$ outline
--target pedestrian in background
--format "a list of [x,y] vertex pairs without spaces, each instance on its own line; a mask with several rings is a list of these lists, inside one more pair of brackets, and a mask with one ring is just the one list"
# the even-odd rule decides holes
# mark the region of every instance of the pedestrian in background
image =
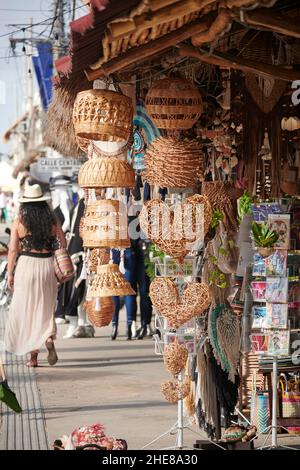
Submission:
[[5,334],[5,346],[6,350],[17,355],[23,355],[30,352],[30,359],[26,366],[35,368],[38,364],[37,360],[40,347],[44,342],[48,351],[48,363],[53,366],[57,361],[57,355],[55,350],[54,341],[56,334],[56,327],[54,315],[57,295],[57,282],[54,269],[53,251],[57,248],[57,242],[62,248],[66,248],[66,240],[60,225],[46,202],[48,198],[44,196],[39,185],[25,187],[24,196],[19,200],[20,204],[19,214],[12,226],[8,258],[8,287],[13,290],[13,294]]

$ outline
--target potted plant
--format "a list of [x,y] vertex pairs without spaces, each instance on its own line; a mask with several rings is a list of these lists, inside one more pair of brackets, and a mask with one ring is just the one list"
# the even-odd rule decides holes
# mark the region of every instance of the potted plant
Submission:
[[267,222],[260,223],[254,222],[252,224],[252,239],[254,243],[254,248],[258,251],[261,256],[265,257],[269,256],[272,252],[275,244],[279,237],[275,230],[271,230]]

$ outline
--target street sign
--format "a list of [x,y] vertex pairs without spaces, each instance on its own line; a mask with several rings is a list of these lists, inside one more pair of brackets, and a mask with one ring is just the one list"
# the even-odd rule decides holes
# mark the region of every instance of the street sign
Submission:
[[62,175],[71,177],[75,174],[78,174],[80,168],[87,159],[81,158],[51,158],[43,157],[45,158],[40,158],[37,162],[30,165],[30,175],[38,181],[45,183],[49,182],[50,178]]

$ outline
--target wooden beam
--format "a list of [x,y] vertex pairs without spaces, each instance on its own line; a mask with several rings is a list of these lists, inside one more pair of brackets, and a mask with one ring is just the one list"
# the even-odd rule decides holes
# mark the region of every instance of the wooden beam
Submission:
[[89,81],[92,81],[98,78],[109,75],[125,68],[133,64],[140,62],[161,52],[179,43],[188,39],[199,32],[208,30],[216,17],[216,13],[212,13],[185,25],[177,30],[167,34],[144,45],[130,49],[118,57],[109,61],[101,66],[101,68],[95,69],[90,68],[84,71]]
[[246,25],[247,24],[254,27],[269,30],[292,37],[296,38],[300,38],[300,27],[299,18],[295,19],[291,18],[284,18],[283,15],[273,12],[275,11],[264,9],[259,9],[254,11],[245,12],[244,17]]
[[216,40],[219,35],[223,33],[230,28],[232,21],[231,15],[225,10],[220,10],[219,14],[207,32],[202,32],[197,34],[192,37],[192,44],[195,46],[199,46],[205,43],[212,42]]
[[[127,20],[125,21],[114,21],[108,24],[108,28],[110,32],[110,40],[120,39],[128,36],[133,33],[138,33],[143,31],[146,29],[175,20],[188,14],[198,11],[203,8],[203,0],[179,0],[161,8],[154,12],[151,11]],[[209,1],[211,4],[212,0],[207,0],[206,3]]]
[[181,45],[179,51],[179,55],[182,57],[190,57],[197,58],[204,62],[225,68],[229,68],[243,71],[253,73],[253,74],[266,76],[285,81],[292,81],[300,79],[300,72],[293,69],[281,66],[276,66],[234,56],[227,53],[216,51],[211,52],[201,49],[199,50],[191,46]]

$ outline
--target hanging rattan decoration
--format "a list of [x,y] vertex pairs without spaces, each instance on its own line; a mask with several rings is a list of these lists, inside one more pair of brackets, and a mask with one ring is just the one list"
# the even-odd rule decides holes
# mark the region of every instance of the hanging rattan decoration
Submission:
[[186,198],[182,204],[178,204],[173,212],[166,203],[155,199],[146,202],[139,216],[141,229],[148,238],[167,254],[176,260],[181,263],[189,251],[198,248],[194,246],[195,242],[201,242],[208,231],[212,218],[212,210],[208,197],[196,194],[196,195]]
[[97,272],[97,269],[99,265],[108,264],[110,259],[110,255],[109,250],[105,249],[101,249],[95,248],[91,250],[90,251],[89,257],[88,259],[89,271],[95,273]]
[[88,153],[88,151],[89,145],[91,141],[89,139],[83,138],[76,136],[76,142],[78,146],[84,153]]
[[130,131],[133,117],[133,109],[132,100],[128,97],[122,94],[109,90],[93,89],[84,91],[78,93],[74,103],[73,114],[73,121],[76,135],[81,138],[104,141],[127,141],[130,135]]
[[114,264],[107,264],[98,266],[97,273],[94,278],[90,287],[89,292],[90,297],[94,298],[101,297],[119,296],[130,295],[135,295],[136,293],[132,288],[130,284],[124,277],[121,273],[118,265]]
[[206,181],[202,183],[201,193],[206,196],[207,196],[213,208],[219,210],[223,213],[224,217],[223,221],[225,229],[229,232],[236,232],[238,228],[237,199],[242,195],[242,191],[235,187],[233,183],[225,181],[220,181],[206,182]]
[[[209,288],[206,284],[193,282],[187,283],[182,298],[180,299],[175,283],[169,279],[163,278],[156,278],[151,282],[149,295],[154,306],[170,323],[174,328],[178,328],[196,316],[203,314],[208,308],[211,302],[211,296]],[[172,298],[172,303],[169,305],[169,298]]]
[[81,230],[83,242],[83,246],[87,248],[125,248],[130,247],[130,240],[128,234],[127,214],[120,201],[116,200],[104,200],[95,201],[94,203],[87,206],[86,212]]
[[170,130],[183,130],[190,129],[198,120],[201,115],[203,109],[202,98],[196,86],[190,81],[184,78],[165,78],[160,80],[155,81],[149,90],[145,102],[146,108],[149,115],[158,128]]
[[165,347],[163,357],[164,355],[164,364],[167,371],[176,377],[182,370],[185,367],[188,356],[188,352],[184,344],[180,344],[176,338],[175,341]]
[[148,148],[144,158],[145,170],[142,174],[145,181],[152,185],[157,185],[161,187],[172,188],[192,188],[200,181],[204,180],[204,158],[197,140],[181,140],[170,137],[161,137],[154,140]]
[[111,322],[113,317],[114,311],[114,303],[112,297],[103,297],[103,298],[88,300],[84,303],[84,308],[92,325],[97,327],[101,327],[108,326]]
[[189,393],[189,385],[187,382],[179,383],[169,380],[170,381],[163,382],[160,387],[162,392],[164,396],[167,401],[173,404],[175,404],[180,400],[184,399]]
[[127,160],[127,147],[116,153],[116,152],[110,154],[102,151],[93,144],[91,144],[91,152],[89,153],[90,159],[81,166],[78,176],[78,182],[80,187],[85,188],[133,188],[135,184],[135,174],[133,169]]
[[228,306],[226,306],[216,320],[216,324],[218,339],[220,346],[226,355],[230,367],[229,370],[229,378],[233,383],[235,380],[235,375],[237,372],[237,368],[240,355],[239,353],[240,341],[240,320]]

